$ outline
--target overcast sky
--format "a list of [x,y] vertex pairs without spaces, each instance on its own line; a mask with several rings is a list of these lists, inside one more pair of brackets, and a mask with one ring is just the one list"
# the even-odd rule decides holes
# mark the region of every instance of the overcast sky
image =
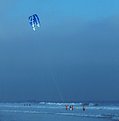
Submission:
[[[51,101],[80,101],[84,100],[105,101],[118,101],[119,99],[119,29],[119,0],[51,0],[35,0],[31,1],[27,0],[0,0],[0,12],[1,16],[0,23],[0,101],[24,101],[28,100]],[[40,17],[41,23],[41,27],[34,32],[28,22],[28,17],[35,13]]]

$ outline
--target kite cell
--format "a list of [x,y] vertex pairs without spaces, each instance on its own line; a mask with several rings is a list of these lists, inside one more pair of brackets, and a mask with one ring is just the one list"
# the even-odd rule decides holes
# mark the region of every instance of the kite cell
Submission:
[[37,14],[33,14],[33,15],[29,17],[29,23],[32,27],[32,28],[35,32],[36,28],[36,27],[40,27],[40,22],[39,18]]

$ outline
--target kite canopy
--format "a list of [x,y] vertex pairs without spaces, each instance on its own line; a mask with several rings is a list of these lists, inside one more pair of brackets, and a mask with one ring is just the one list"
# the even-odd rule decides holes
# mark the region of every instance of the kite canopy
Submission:
[[40,27],[40,22],[39,18],[37,14],[33,14],[32,16],[29,16],[29,23],[32,27],[32,28],[35,32],[36,28],[36,27]]

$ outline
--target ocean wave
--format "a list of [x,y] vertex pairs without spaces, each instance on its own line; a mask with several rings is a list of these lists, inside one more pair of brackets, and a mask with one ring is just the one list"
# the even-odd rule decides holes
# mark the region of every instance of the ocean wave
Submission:
[[[58,104],[54,103],[56,104],[50,103],[46,104],[48,105],[36,104],[32,104],[32,102],[29,106],[29,104],[27,105],[23,103],[21,104],[0,104],[0,108],[27,108],[32,107],[30,108],[35,108],[39,109],[39,108],[54,109],[60,109],[65,108],[65,105],[72,105],[75,107],[73,108],[77,110],[82,109],[82,106],[77,104],[75,104],[75,105],[71,103],[69,104],[63,104],[65,103],[61,104],[61,103]],[[86,109],[95,110],[109,110],[112,111],[110,110],[114,111],[112,110],[117,111],[119,110],[119,106],[86,106],[85,105]]]

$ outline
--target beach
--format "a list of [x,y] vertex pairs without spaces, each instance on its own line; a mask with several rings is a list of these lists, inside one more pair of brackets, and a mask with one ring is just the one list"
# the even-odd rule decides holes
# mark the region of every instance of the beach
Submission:
[[70,116],[60,115],[46,114],[33,114],[29,113],[31,114],[27,113],[5,113],[3,114],[2,112],[1,116],[0,121],[108,121],[108,119],[93,118],[83,117]]
[[84,111],[83,112],[82,107],[80,104],[70,103],[67,105],[73,105],[74,107],[74,109],[72,110],[66,110],[65,107],[66,104],[54,103],[43,103],[45,104],[39,103],[32,103],[25,105],[27,104],[21,103],[4,103],[0,104],[0,121],[40,121],[78,121],[106,121],[113,120],[118,121],[119,119],[119,108],[118,106],[110,105],[89,106],[86,106],[86,110]]

